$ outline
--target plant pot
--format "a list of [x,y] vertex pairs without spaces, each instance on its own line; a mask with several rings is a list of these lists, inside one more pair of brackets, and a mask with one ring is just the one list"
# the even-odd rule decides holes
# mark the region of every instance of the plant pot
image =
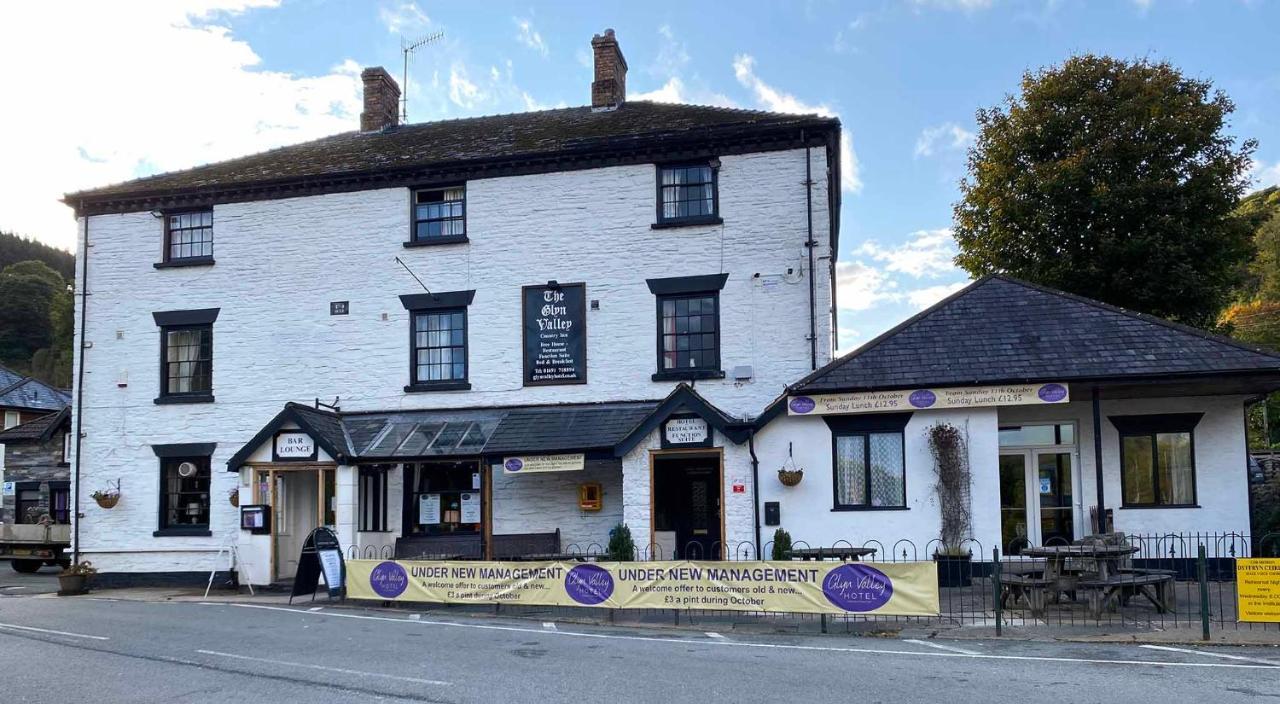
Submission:
[[116,506],[121,496],[117,494],[118,495],[110,496],[95,497],[95,501],[101,508],[110,509]]
[[229,499],[230,503],[233,507],[239,507],[239,496],[238,491],[237,493],[233,493],[229,495]]
[[79,574],[73,574],[69,575],[58,575],[59,587],[58,596],[68,596],[84,594],[88,592],[88,579],[87,575]]
[[962,555],[940,554],[935,554],[933,558],[937,566],[938,580],[939,587],[948,588],[968,587],[972,585],[973,572],[972,555],[967,553]]
[[803,477],[803,469],[792,470],[780,469],[778,475],[780,482],[785,486],[792,487],[798,485],[801,481]]

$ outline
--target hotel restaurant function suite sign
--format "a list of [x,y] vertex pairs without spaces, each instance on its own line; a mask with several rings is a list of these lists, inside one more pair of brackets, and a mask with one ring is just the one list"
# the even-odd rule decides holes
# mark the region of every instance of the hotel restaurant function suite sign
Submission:
[[522,289],[523,325],[524,384],[527,386],[586,383],[586,306],[585,283],[527,286]]

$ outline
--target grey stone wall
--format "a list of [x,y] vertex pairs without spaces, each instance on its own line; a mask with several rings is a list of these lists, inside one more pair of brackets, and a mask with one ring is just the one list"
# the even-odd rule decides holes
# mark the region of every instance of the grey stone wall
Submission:
[[[54,438],[46,443],[9,443],[3,446],[5,455],[4,470],[4,481],[17,483],[37,481],[41,482],[42,503],[48,506],[49,494],[46,482],[53,481],[66,481],[70,479],[70,466],[63,462],[63,445],[62,432],[54,433]],[[0,522],[10,523],[19,522],[15,512],[16,494],[15,496],[3,496],[3,502],[0,506]]]

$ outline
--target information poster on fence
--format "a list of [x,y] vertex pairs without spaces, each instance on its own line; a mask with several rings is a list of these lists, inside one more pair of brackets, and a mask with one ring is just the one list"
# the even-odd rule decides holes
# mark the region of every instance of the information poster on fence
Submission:
[[1238,558],[1236,562],[1237,594],[1237,620],[1244,622],[1280,622],[1280,558]]
[[584,563],[568,562],[505,562],[348,560],[348,598],[358,599],[450,603],[498,603],[545,606],[579,606],[624,609],[691,609],[834,614],[869,614],[915,616],[931,616],[940,613],[936,566],[933,562],[884,563],[764,562],[695,562],[689,561]]

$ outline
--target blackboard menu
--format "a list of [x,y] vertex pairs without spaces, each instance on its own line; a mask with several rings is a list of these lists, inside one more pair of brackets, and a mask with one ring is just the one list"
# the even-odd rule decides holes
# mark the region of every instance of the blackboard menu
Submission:
[[585,283],[551,286],[526,286],[523,290],[523,308],[524,382],[525,386],[586,383],[586,306]]

